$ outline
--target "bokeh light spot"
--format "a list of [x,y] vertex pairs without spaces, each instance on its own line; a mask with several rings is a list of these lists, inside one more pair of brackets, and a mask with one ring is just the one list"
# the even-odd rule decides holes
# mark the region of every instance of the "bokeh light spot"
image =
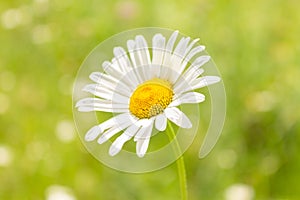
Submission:
[[51,186],[47,188],[46,193],[46,200],[76,200],[76,198],[73,193],[73,192],[69,187],[58,185],[51,185]]
[[220,168],[225,169],[229,169],[233,168],[236,163],[237,157],[236,152],[234,150],[228,149],[229,150],[224,150],[219,153],[217,157],[217,162]]
[[10,106],[10,100],[8,96],[4,94],[1,94],[0,92],[0,114],[2,114],[6,113]]
[[22,17],[22,12],[18,9],[9,9],[4,12],[1,17],[2,26],[7,29],[11,29],[15,28],[19,25],[21,24],[23,16]]
[[254,199],[254,190],[251,186],[244,184],[236,184],[229,186],[225,191],[225,199],[228,200],[250,200]]
[[50,27],[47,25],[38,25],[34,27],[32,33],[32,42],[35,44],[41,44],[49,42],[52,40],[52,33]]
[[0,168],[1,166],[4,167],[9,166],[11,163],[13,159],[13,155],[10,149],[11,148],[5,147],[7,146],[0,145]]
[[56,131],[56,135],[59,140],[63,142],[69,142],[73,140],[74,140],[75,136],[75,129],[73,123],[69,120],[63,120],[65,121],[61,121],[57,124]]

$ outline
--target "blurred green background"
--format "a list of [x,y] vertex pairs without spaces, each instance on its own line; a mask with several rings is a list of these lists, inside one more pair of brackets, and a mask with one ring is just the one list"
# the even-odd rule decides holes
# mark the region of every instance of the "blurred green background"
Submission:
[[200,141],[203,136],[199,136],[185,155],[190,200],[206,199],[247,200],[253,199],[270,200],[292,200],[300,199],[299,183],[300,177],[300,110],[298,105],[300,98],[299,86],[300,82],[300,16],[298,0],[268,0],[262,1],[214,0],[210,1],[198,0],[185,1],[159,0],[144,1],[126,0],[121,1],[69,0],[1,0],[0,5],[0,144],[0,199],[23,199],[72,200],[76,199],[123,200],[169,200],[180,199],[179,186],[175,164],[159,171],[140,175],[121,173],[104,166],[87,153],[77,136],[72,117],[72,86],[76,73],[84,59],[97,44],[112,35],[131,28],[154,26],[176,29],[194,38],[199,37],[218,66],[226,87],[227,97],[227,118],[222,136],[212,153],[203,160],[197,159]]

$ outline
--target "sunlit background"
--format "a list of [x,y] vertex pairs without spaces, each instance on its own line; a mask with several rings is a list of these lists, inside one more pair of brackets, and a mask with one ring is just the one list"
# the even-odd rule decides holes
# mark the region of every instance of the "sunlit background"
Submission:
[[[187,172],[189,199],[220,200],[293,200],[300,199],[299,183],[300,177],[300,109],[298,105],[300,101],[300,16],[298,0],[268,0],[262,1],[214,0],[210,1],[200,0],[183,1],[161,0],[142,1],[128,0],[113,1],[81,0],[2,0],[0,6],[0,199],[63,200],[95,199],[104,200],[169,200],[180,199],[179,184],[175,164],[159,171],[140,175],[121,173],[104,166],[88,154],[78,138],[72,117],[72,86],[76,73],[84,59],[96,45],[110,36],[125,30],[140,27],[155,26],[176,29],[194,38],[199,37],[218,66],[226,86],[227,98],[227,117],[222,137],[211,154],[203,160],[197,159],[199,147],[205,131],[200,130],[197,139],[185,154]],[[205,115],[202,115],[202,124],[206,123]]]

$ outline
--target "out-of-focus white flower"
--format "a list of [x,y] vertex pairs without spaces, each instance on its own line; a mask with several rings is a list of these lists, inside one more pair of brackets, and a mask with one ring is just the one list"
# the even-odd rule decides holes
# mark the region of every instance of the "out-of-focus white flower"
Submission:
[[225,199],[228,200],[250,200],[254,199],[254,190],[251,186],[244,184],[234,184],[227,188],[225,192]]
[[71,189],[67,187],[58,185],[51,185],[51,186],[47,188],[46,193],[46,200],[76,200],[76,199]]
[[12,161],[13,157],[13,155],[11,151],[10,148],[6,147],[7,146],[0,145],[0,168],[1,166],[4,167],[8,166]]

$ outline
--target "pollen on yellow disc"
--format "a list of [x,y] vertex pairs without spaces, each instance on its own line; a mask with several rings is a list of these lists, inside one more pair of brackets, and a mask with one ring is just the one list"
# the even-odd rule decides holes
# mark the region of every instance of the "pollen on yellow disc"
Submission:
[[149,118],[153,116],[157,115],[163,112],[164,109],[171,103],[173,96],[173,92],[171,88],[171,84],[167,81],[161,79],[155,78],[150,80],[149,80],[138,86],[130,98],[130,102],[129,109],[132,114],[141,119],[144,118]]

